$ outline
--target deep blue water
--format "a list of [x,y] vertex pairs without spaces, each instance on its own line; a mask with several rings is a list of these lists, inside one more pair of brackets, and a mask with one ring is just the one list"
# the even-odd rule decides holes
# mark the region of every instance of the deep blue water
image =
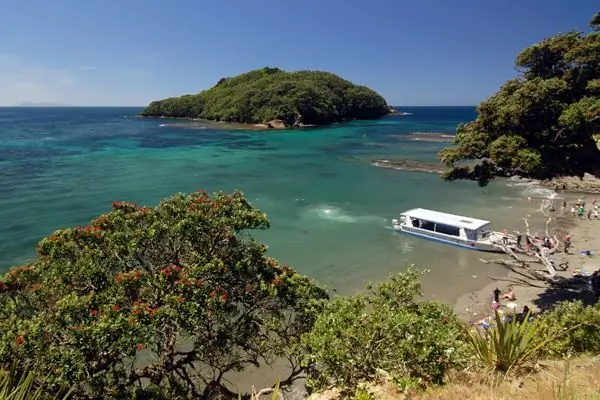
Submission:
[[[352,289],[362,286],[366,280],[378,279],[413,262],[436,271],[436,280],[469,278],[477,267],[475,255],[396,234],[387,228],[391,219],[401,211],[418,206],[488,218],[502,219],[511,215],[510,206],[501,205],[490,212],[490,204],[501,195],[509,200],[517,196],[516,191],[496,183],[483,190],[470,182],[444,183],[435,175],[388,170],[372,166],[371,161],[378,158],[403,158],[431,160],[446,143],[407,140],[413,132],[454,133],[457,124],[475,118],[475,107],[400,107],[411,115],[386,117],[376,121],[356,121],[331,127],[288,131],[261,131],[193,129],[179,123],[169,127],[171,121],[133,118],[142,109],[132,108],[0,108],[0,271],[35,257],[35,243],[58,228],[84,224],[109,209],[112,201],[125,200],[151,205],[176,192],[190,192],[201,188],[209,191],[241,189],[254,205],[269,213],[273,229],[256,235],[269,245],[272,255],[331,286]],[[455,288],[439,289],[442,297],[457,294]]]

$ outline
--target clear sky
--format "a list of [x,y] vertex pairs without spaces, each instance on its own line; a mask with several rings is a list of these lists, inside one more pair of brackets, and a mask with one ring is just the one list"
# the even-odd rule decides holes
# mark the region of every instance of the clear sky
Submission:
[[393,105],[474,105],[493,93],[503,82],[515,75],[513,60],[521,49],[548,36],[573,29],[587,30],[587,24],[600,5],[594,0],[411,0],[169,0],[2,0],[0,9],[0,105],[15,105],[25,102],[53,102],[76,105],[144,106],[152,99],[201,91],[215,84],[219,78],[266,66],[276,66],[287,70],[310,69],[326,70],[377,90]]

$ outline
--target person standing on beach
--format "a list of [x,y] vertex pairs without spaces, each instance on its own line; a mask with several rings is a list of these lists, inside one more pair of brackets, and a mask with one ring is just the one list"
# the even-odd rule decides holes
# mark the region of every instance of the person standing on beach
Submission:
[[571,245],[571,237],[568,233],[567,236],[566,234],[563,241],[564,245],[564,252],[565,254],[569,254],[568,251]]
[[574,205],[571,209],[571,213],[572,217],[575,217],[576,215],[576,209]]
[[582,206],[578,206],[580,207],[577,210],[577,214],[580,219],[584,218],[583,217],[584,212],[584,208]]
[[591,220],[592,211],[591,207],[590,209],[588,209],[587,215],[587,219],[590,220]]
[[594,218],[597,219],[599,218],[598,206],[596,204],[594,207]]
[[497,286],[493,291],[493,301],[497,303],[501,302],[500,301],[500,297],[501,291]]
[[562,214],[566,214],[567,204],[566,200],[562,202],[561,209]]

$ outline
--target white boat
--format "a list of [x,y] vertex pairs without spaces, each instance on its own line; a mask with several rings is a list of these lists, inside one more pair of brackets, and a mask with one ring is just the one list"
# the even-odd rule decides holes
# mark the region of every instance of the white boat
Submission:
[[490,221],[482,220],[463,216],[444,213],[421,208],[417,208],[400,213],[400,219],[393,219],[392,223],[394,230],[442,243],[468,249],[491,252],[504,252],[501,246],[508,237],[506,233],[490,231]]

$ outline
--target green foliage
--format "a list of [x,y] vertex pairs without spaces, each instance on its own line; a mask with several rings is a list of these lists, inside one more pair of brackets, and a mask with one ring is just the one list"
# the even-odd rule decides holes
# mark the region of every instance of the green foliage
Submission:
[[550,311],[546,312],[540,316],[539,334],[547,337],[551,337],[555,338],[541,349],[544,355],[550,357],[562,357],[574,354],[600,354],[600,304],[586,307],[581,301],[574,301],[572,302],[561,302]]
[[538,355],[540,349],[554,339],[552,336],[541,336],[537,322],[529,322],[529,313],[523,322],[518,322],[516,317],[509,321],[503,321],[497,312],[494,326],[482,332],[474,328],[468,330],[468,340],[478,360],[485,366],[491,370],[507,373],[517,370],[534,361]]
[[416,300],[421,294],[419,278],[423,273],[411,268],[404,272],[391,277],[377,288],[369,287],[366,291],[350,297],[338,297],[328,304],[317,320],[311,332],[303,336],[303,341],[306,348],[309,384],[313,390],[320,390],[333,385],[353,390],[361,380],[370,380],[380,368],[395,377],[416,378],[422,384],[442,382],[444,374],[449,368],[459,365],[463,359],[465,345],[459,340],[464,331],[451,307],[437,302]]
[[[596,33],[586,35],[576,32],[570,32],[552,37],[523,50],[517,57],[516,66],[521,72],[519,77],[505,83],[498,92],[478,106],[476,119],[470,123],[458,125],[454,146],[442,150],[439,156],[449,169],[442,175],[446,180],[462,179],[476,180],[483,186],[496,176],[518,175],[541,179],[547,179],[564,175],[582,176],[587,172],[600,176],[600,152],[592,135],[600,133],[600,35]],[[599,27],[600,13],[593,18],[592,26]]]
[[367,87],[355,85],[331,73],[316,71],[285,72],[276,68],[265,68],[245,73],[232,78],[223,78],[212,88],[193,95],[188,95],[151,102],[141,114],[145,116],[164,117],[199,118],[218,121],[246,123],[262,123],[277,119],[285,121],[288,125],[309,124],[326,124],[351,119],[373,119],[389,113],[389,107],[382,97]]
[[252,229],[266,229],[269,225],[267,216],[250,205],[241,193],[209,195],[200,191],[189,195],[179,194],[163,201],[156,207],[142,207],[129,203],[114,203],[111,211],[91,222],[89,226],[58,231],[38,243],[38,261],[10,270],[0,281],[0,361],[18,363],[19,367],[35,365],[36,370],[48,375],[48,383],[54,388],[74,384],[74,394],[79,398],[127,398],[135,393],[170,398],[198,397],[203,393],[226,392],[221,384],[226,374],[281,357],[296,357],[301,334],[310,330],[322,300],[328,297],[323,289],[291,268],[266,256],[266,247],[252,239],[246,232]]
[[351,399],[354,400],[374,400],[375,398],[373,394],[366,389],[364,388],[359,388],[361,387],[357,388],[353,398]]
[[70,390],[61,395],[50,396],[47,392],[44,386],[44,379],[40,379],[31,371],[23,372],[19,372],[16,364],[13,364],[9,370],[0,369],[0,400],[45,400],[50,398],[68,400],[71,396]]
[[593,30],[598,31],[600,30],[600,11],[598,11],[593,17],[591,21],[590,22],[590,26]]

